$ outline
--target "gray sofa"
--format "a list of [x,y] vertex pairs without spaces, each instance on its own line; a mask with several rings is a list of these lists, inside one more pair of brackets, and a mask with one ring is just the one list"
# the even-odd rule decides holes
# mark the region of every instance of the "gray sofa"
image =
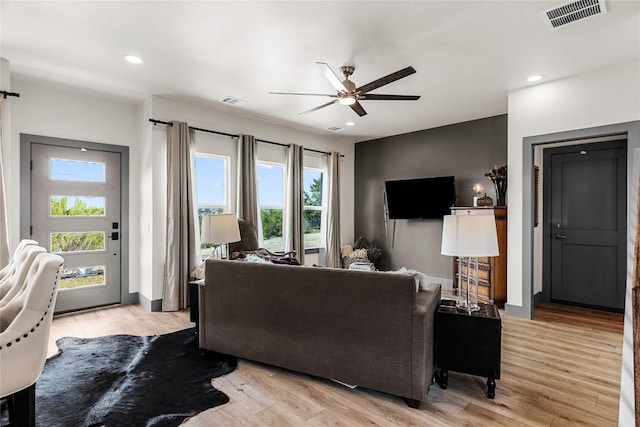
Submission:
[[202,348],[384,392],[405,398],[410,406],[416,407],[424,400],[430,386],[434,368],[434,315],[440,300],[440,285],[432,285],[429,290],[416,292],[415,278],[406,275],[314,267],[265,264],[242,261],[208,260],[206,265],[204,286],[200,287],[199,305],[200,315],[199,341]]

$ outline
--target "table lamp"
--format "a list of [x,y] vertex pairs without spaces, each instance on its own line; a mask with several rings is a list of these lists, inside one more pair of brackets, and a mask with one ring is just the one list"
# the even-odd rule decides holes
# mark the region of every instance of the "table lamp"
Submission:
[[241,240],[238,222],[235,212],[226,214],[202,215],[202,224],[201,243],[212,244],[218,244],[222,248],[220,256],[217,253],[217,247],[208,258],[226,258],[227,248],[228,243],[236,242]]
[[[479,310],[478,299],[478,257],[489,257],[499,255],[495,218],[493,214],[472,214],[468,210],[466,215],[446,215],[443,219],[443,230],[441,251],[442,255],[458,257],[458,289],[461,290],[462,266],[462,259],[467,258],[467,271],[466,278],[467,282],[466,295],[466,301],[459,301],[456,306],[469,312]],[[471,303],[469,299],[470,281],[470,271],[472,260],[475,260],[475,301]]]

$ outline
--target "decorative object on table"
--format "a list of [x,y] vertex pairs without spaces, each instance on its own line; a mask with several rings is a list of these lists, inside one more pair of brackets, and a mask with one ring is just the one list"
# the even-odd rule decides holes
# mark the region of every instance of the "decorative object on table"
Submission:
[[[443,219],[443,230],[441,251],[442,255],[454,256],[458,257],[458,271],[462,271],[462,258],[467,258],[467,268],[475,266],[475,297],[473,302],[470,301],[470,275],[467,271],[466,300],[458,302],[458,308],[471,312],[479,310],[478,299],[478,257],[487,257],[499,255],[497,234],[494,215],[471,214],[469,210],[466,215],[446,215]],[[461,289],[461,274],[458,274],[458,289]]]
[[350,269],[350,266],[355,263],[365,263],[369,264],[370,262],[369,258],[368,258],[366,249],[359,249],[355,250],[351,245],[344,245],[341,249],[341,255],[343,268]]
[[351,270],[370,271],[374,271],[375,269],[374,265],[373,263],[365,262],[355,262],[350,264],[349,269]]
[[372,242],[364,237],[358,237],[353,246],[354,249],[365,249],[366,251],[367,257],[371,263],[373,263],[377,267],[379,261],[382,255],[382,250]]
[[493,183],[495,188],[496,194],[496,206],[506,206],[507,176],[507,164],[499,167],[495,165],[492,170],[485,174]]
[[36,426],[87,426],[91,425],[124,426],[178,426],[186,419],[213,407],[228,403],[229,397],[212,386],[211,380],[236,370],[237,357],[203,350],[198,347],[198,336],[192,327],[178,332],[155,336],[112,335],[94,338],[82,338],[64,337],[55,342],[61,352],[47,361],[36,388]]
[[[480,197],[481,199],[481,194],[484,190],[484,188],[481,184],[477,183],[473,186],[474,195],[473,200],[473,205],[474,207],[481,206],[478,204]],[[486,197],[486,192],[485,195]]]
[[[203,215],[202,220],[202,226],[201,243],[208,244],[218,244],[208,258],[219,259],[223,259],[227,258],[227,244],[230,243],[240,241],[240,234],[237,217],[235,213],[224,214]],[[217,249],[221,249],[219,253]]]
[[493,205],[493,199],[486,195],[486,192],[483,197],[480,197],[477,201],[477,207],[492,207]]

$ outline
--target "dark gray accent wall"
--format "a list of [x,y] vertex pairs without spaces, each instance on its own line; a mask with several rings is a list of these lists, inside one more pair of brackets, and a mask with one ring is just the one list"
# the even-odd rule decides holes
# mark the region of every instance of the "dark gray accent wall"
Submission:
[[[457,206],[471,206],[473,199],[473,184],[482,183],[488,196],[495,200],[495,193],[491,181],[483,175],[494,166],[507,164],[507,114],[359,143],[355,144],[355,190],[354,231],[355,237],[364,236],[382,248],[383,255],[379,268],[392,271],[401,267],[412,268],[431,276],[452,278],[452,258],[440,255],[442,224],[442,219],[414,220],[385,220],[384,205],[384,183],[388,180],[406,179],[454,175],[456,183]],[[426,194],[416,194],[415,197],[430,197]]]

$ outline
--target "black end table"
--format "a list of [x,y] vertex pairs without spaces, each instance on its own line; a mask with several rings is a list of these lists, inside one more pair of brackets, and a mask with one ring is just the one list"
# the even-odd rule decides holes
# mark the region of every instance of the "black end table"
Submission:
[[190,321],[195,323],[196,334],[200,333],[199,332],[199,287],[204,283],[204,279],[188,280],[189,297],[190,317]]
[[496,306],[491,304],[479,304],[481,310],[469,313],[465,310],[458,310],[455,306],[455,301],[443,299],[436,313],[435,326],[436,368],[435,380],[442,389],[447,388],[449,370],[487,378],[487,397],[491,399],[495,398],[496,379],[500,379],[501,349],[501,320]]

